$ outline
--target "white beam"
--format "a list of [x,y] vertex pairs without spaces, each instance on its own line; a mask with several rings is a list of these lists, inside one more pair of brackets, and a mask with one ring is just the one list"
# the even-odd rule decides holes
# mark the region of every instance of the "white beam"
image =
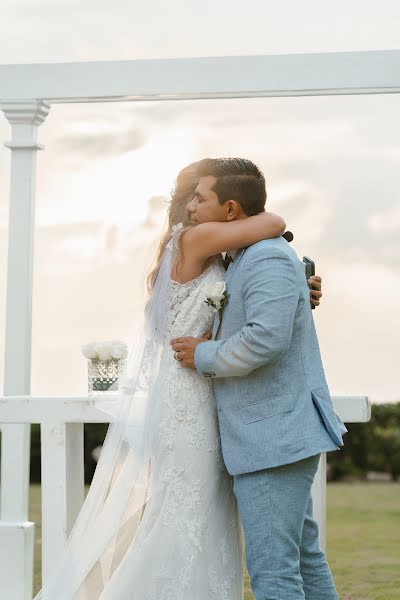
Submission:
[[333,396],[332,398],[336,412],[345,423],[364,423],[370,421],[371,417],[371,402],[367,396]]
[[[96,400],[96,396],[68,397],[38,397],[24,396],[0,397],[0,423],[52,423],[56,422],[75,423],[105,423],[110,421],[109,417],[99,407],[99,402],[103,404],[109,400],[111,404],[118,401],[117,395],[103,395]],[[371,404],[368,396],[333,396],[333,402],[337,413],[344,422],[369,422],[371,414]]]
[[80,423],[84,422],[89,423],[105,423],[110,421],[109,416],[97,408],[95,399],[88,397],[43,397],[15,396],[17,397],[0,398],[0,423],[46,423],[63,422]]
[[163,100],[217,98],[352,94],[391,93],[400,92],[400,50],[381,50],[373,51],[254,56],[215,57],[180,59],[83,62],[68,63],[0,65],[0,102],[29,98],[41,98],[53,102],[84,102],[126,100]]

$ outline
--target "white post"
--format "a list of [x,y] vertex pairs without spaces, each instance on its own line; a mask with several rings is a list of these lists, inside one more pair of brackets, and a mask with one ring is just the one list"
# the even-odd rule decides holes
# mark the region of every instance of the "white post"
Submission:
[[318,469],[313,481],[312,489],[313,511],[313,515],[318,524],[320,545],[322,550],[326,551],[326,498],[327,478],[326,480],[327,472],[327,460],[326,453],[322,453],[320,459]]
[[42,584],[47,580],[56,566],[65,546],[66,541],[84,500],[84,446],[83,423],[67,423],[60,421],[51,421],[41,424],[41,457],[42,519]]
[[[42,148],[37,142],[38,126],[45,120],[50,108],[46,101],[34,100],[9,101],[0,105],[12,128],[12,141],[5,144],[12,151],[11,168],[6,315],[5,361],[4,374],[4,396],[30,394],[32,307],[33,243],[34,239],[36,152]],[[8,424],[2,427],[0,551],[0,578],[3,596],[15,600],[30,600],[32,595],[34,528],[34,524],[28,521],[30,446],[30,425]],[[11,548],[14,561],[11,568],[9,562]]]

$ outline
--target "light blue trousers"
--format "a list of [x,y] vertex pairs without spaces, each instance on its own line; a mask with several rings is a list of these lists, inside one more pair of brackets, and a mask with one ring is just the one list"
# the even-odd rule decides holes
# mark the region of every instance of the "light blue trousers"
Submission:
[[234,477],[234,490],[245,535],[247,568],[249,572],[251,587],[256,600],[339,600],[330,570],[324,553],[320,548],[318,536],[318,526],[312,515],[311,486],[319,464],[319,454],[291,464],[240,475]]

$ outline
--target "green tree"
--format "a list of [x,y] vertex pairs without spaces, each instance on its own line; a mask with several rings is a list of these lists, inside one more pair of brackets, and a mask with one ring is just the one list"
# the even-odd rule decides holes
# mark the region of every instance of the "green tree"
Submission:
[[400,476],[400,402],[393,404],[373,404],[372,409],[372,414],[370,422],[366,423],[347,424],[348,432],[344,438],[344,445],[339,452],[328,453],[328,464],[330,465],[332,478],[337,480],[349,475],[359,477],[363,477],[369,469],[390,473],[394,481]]

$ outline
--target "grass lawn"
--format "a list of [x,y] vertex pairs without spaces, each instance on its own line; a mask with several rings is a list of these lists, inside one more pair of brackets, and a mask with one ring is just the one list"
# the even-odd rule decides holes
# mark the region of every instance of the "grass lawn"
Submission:
[[400,484],[362,484],[329,484],[328,489],[328,530],[327,555],[334,577],[340,600],[398,600],[400,596]]
[[[337,483],[328,485],[328,558],[338,591],[340,600],[399,600],[400,596],[400,484]],[[40,508],[40,485],[32,485],[30,489],[30,519],[36,523],[35,543],[35,561],[34,594],[40,589],[40,557],[41,535]],[[253,599],[246,577],[246,587],[245,600]]]

